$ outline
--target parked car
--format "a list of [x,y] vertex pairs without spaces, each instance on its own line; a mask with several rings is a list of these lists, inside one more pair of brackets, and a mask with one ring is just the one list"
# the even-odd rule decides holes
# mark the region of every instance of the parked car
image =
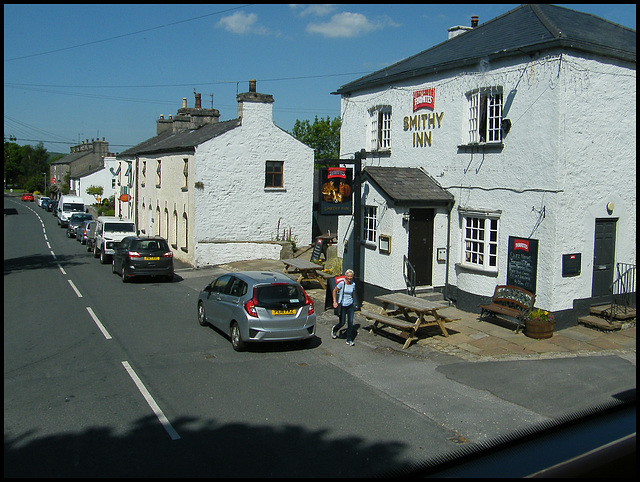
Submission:
[[93,247],[94,257],[100,257],[101,264],[106,264],[114,252],[114,245],[123,239],[128,236],[137,236],[135,224],[132,220],[111,216],[98,216],[97,221],[95,240]]
[[67,225],[67,234],[66,232],[67,238],[76,237],[78,227],[85,221],[93,220],[93,215],[86,213],[74,213],[69,217]]
[[158,237],[147,237],[127,236],[118,243],[114,243],[114,252],[112,256],[112,272],[121,275],[123,283],[132,278],[142,276],[161,277],[168,281],[172,281],[174,272],[173,254],[164,238]]
[[29,193],[26,193],[22,195],[22,201],[29,201],[33,202],[34,200],[34,198],[33,194]]
[[50,198],[45,196],[43,196],[38,199],[38,206],[42,208],[46,207],[43,205],[46,201],[50,200]]
[[86,246],[88,252],[93,251],[95,242],[96,229],[97,225],[97,221],[93,220],[88,222],[85,235],[84,236],[85,241],[83,242]]
[[47,204],[47,211],[52,212],[53,216],[57,216],[57,207],[58,201],[53,201]]
[[62,229],[67,227],[69,219],[73,213],[87,213],[83,198],[78,196],[70,195],[62,195],[58,201],[56,218],[58,218],[58,223]]
[[41,207],[46,210],[48,210],[49,205],[53,202],[54,202],[52,199],[48,198],[43,198],[41,201]]
[[229,335],[234,350],[239,351],[246,349],[247,343],[269,341],[311,340],[315,335],[316,319],[313,302],[299,283],[291,279],[283,273],[252,271],[227,273],[216,278],[200,292],[197,304],[198,321],[203,327],[209,324]]
[[86,238],[88,230],[88,227],[89,223],[93,222],[95,224],[96,221],[92,220],[86,220],[81,223],[76,231],[76,241],[80,242],[82,244],[86,244]]

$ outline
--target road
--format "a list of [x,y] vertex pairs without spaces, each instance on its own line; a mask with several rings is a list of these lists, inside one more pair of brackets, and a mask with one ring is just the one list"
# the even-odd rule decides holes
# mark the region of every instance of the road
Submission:
[[[430,457],[446,454],[465,443],[480,443],[611,398],[635,388],[635,365],[615,356],[535,362],[467,363],[414,358],[372,346],[332,344],[325,324],[319,323],[317,341],[307,348],[294,345],[267,345],[236,354],[223,334],[196,323],[197,292],[208,280],[177,276],[172,283],[145,281],[125,284],[74,240],[69,240],[52,215],[34,204],[4,197],[4,354],[5,476],[36,477],[348,477],[386,474]],[[545,365],[541,370],[533,370],[534,363]]]

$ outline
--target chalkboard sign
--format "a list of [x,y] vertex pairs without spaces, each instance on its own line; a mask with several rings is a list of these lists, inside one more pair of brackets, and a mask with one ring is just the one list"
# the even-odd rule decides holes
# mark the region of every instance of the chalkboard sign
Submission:
[[520,238],[509,236],[507,276],[507,284],[522,288],[535,294],[536,290],[537,269],[538,247],[538,239]]
[[320,256],[323,251],[324,243],[324,239],[320,238],[318,238],[314,246],[311,256],[310,260],[311,262],[318,261],[320,260]]

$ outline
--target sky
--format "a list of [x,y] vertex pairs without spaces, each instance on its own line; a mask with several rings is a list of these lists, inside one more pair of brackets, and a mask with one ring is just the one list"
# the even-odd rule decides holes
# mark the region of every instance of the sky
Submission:
[[[340,117],[340,95],[331,94],[341,86],[446,41],[449,27],[460,25],[469,26],[472,15],[477,15],[481,24],[515,8],[519,4],[441,4],[419,5],[357,4],[309,5],[269,4],[121,5],[4,4],[4,137],[14,136],[20,146],[42,143],[49,152],[70,153],[70,147],[88,140],[105,138],[112,153],[118,153],[156,135],[156,120],[161,116],[175,115],[186,97],[188,107],[194,107],[194,92],[201,93],[202,107],[219,109],[223,121],[237,118],[236,94],[248,91],[250,78],[257,81],[257,92],[274,95],[273,122],[289,133],[297,121]],[[636,29],[636,4],[559,4],[570,9],[589,13],[629,28]]]

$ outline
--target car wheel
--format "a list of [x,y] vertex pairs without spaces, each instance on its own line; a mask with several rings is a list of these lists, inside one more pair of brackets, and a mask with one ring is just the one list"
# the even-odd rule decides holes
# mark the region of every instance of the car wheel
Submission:
[[98,258],[99,257],[99,253],[97,247],[98,246],[94,246],[93,251],[94,258]]
[[105,254],[103,250],[101,250],[100,255],[100,263],[102,264],[106,264],[107,262],[106,254]]
[[230,331],[230,335],[232,346],[235,351],[244,351],[246,347],[246,343],[242,340],[238,324],[235,321],[231,326]]
[[206,314],[205,309],[202,302],[198,302],[198,321],[201,326],[207,326],[208,324],[207,320],[206,319]]
[[122,276],[122,282],[125,283],[128,281],[128,276],[127,278],[126,271],[124,265],[122,267],[121,278]]
[[70,232],[67,230],[66,235],[68,238],[71,238]]
[[112,259],[111,268],[112,266],[112,272],[113,274],[117,274],[115,267],[115,259]]

